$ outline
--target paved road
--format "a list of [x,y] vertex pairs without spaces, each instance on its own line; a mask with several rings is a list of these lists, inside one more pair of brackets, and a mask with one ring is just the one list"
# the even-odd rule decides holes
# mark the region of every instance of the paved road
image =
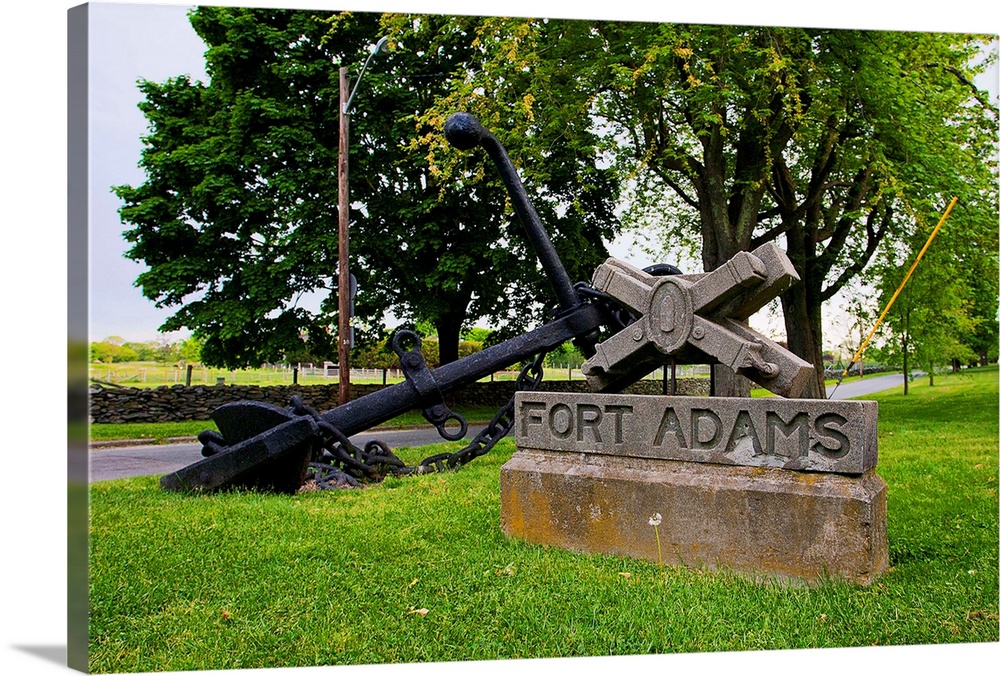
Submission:
[[[200,443],[179,443],[166,445],[151,445],[92,449],[90,453],[90,482],[110,479],[169,473],[202,459]],[[392,448],[423,446],[443,441],[433,428],[368,432],[350,437],[354,443],[362,445],[372,438],[383,440]],[[477,434],[482,427],[470,427],[468,439]]]
[[[153,445],[95,449],[90,452],[90,481],[97,481],[118,478],[170,473],[201,459],[201,445],[197,443],[181,443],[168,445]],[[360,445],[373,438],[384,440],[392,448],[422,446],[442,441],[434,429],[424,428],[412,430],[369,432],[353,436],[351,440]],[[903,384],[903,377],[900,373],[881,376],[873,376],[842,384],[835,391],[833,399],[845,399],[865,396]],[[477,434],[480,428],[470,429],[469,438]]]
[[[884,390],[903,385],[903,374],[888,374],[886,375],[865,377],[859,380],[843,383],[834,390],[834,386],[828,386],[828,396],[833,393],[832,399],[848,399],[867,396]],[[923,373],[915,373],[919,377]]]

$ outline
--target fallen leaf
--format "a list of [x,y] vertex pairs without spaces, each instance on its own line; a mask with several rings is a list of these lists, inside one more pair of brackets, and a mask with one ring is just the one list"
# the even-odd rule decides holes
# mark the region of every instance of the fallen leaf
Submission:
[[990,613],[986,611],[978,610],[967,613],[967,620],[986,620],[995,622],[999,617],[995,614]]
[[509,577],[514,576],[516,572],[516,568],[511,563],[506,566],[496,571],[496,577],[505,576]]
[[222,609],[221,613],[221,617],[223,621],[227,621],[231,620],[232,616],[231,615],[227,609]]
[[626,578],[630,578],[631,577],[631,573],[627,572],[621,572],[620,571],[619,576]]
[[411,588],[418,582],[418,578],[414,578],[407,586],[407,589]]

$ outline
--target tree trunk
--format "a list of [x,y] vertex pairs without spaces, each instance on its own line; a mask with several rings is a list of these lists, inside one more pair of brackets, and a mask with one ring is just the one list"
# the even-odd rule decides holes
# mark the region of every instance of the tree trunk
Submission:
[[903,374],[904,376],[904,396],[909,394],[909,376],[908,343],[907,335],[905,333],[902,339]]
[[[796,224],[786,230],[787,256],[801,279],[780,296],[783,311],[787,344],[789,350],[813,366],[813,374],[799,397],[813,399],[826,399],[825,374],[822,345],[822,290],[825,274],[814,268],[817,260],[814,228]],[[819,222],[819,215],[813,212],[810,222]]]
[[810,302],[810,293],[809,284],[804,280],[793,286],[781,296],[787,339],[788,349],[792,352],[812,365],[814,372],[800,398],[826,399],[825,379],[825,369],[822,352],[822,321],[821,303],[817,300]]
[[752,382],[744,376],[739,375],[734,371],[728,367],[721,364],[716,364],[713,370],[713,376],[714,380],[712,386],[713,396],[724,397],[736,397],[745,398],[750,396]]
[[902,340],[903,362],[904,386],[904,396],[909,394],[910,371],[909,360],[909,352],[908,348],[909,342],[910,309],[908,306],[904,312],[904,328],[901,339]]
[[456,361],[458,357],[458,349],[461,330],[464,318],[464,313],[449,313],[439,317],[435,323],[438,338],[439,356],[439,366]]
[[[760,129],[744,130],[736,140],[729,138],[725,122],[707,125],[699,136],[703,151],[701,166],[693,180],[697,194],[701,224],[703,268],[705,272],[715,271],[739,252],[749,250],[770,170],[769,161],[764,159],[771,151],[784,145],[776,139],[790,130],[775,128],[775,135],[765,142]],[[713,370],[713,395],[723,397],[749,397],[752,382],[725,366],[717,365]],[[720,108],[718,112],[723,119],[727,113]],[[735,148],[736,156],[730,156],[728,150]]]
[[[855,364],[854,365],[857,369],[858,376],[864,378],[864,362],[863,355],[859,355]],[[865,337],[864,331],[859,327],[859,339],[857,344],[859,347],[863,344]],[[847,347],[852,358],[856,353],[855,348],[851,348],[848,343]]]
[[[722,266],[737,253],[748,248],[748,242],[734,242],[733,237],[729,232],[729,220],[723,208],[715,210],[702,208],[702,249],[703,267],[706,272],[710,272]],[[721,364],[715,364],[712,370],[712,382],[711,391],[713,396],[722,397],[749,397],[752,383],[749,379],[739,375],[729,367]],[[717,198],[717,204],[725,204],[721,198]]]

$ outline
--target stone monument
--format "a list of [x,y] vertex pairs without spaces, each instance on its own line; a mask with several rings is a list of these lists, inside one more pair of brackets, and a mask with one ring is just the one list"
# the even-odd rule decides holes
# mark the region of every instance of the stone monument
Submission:
[[815,582],[829,576],[867,585],[887,569],[886,484],[874,471],[877,459],[877,403],[869,402],[751,398],[715,398],[533,392],[516,394],[515,455],[501,470],[501,520],[504,533],[531,542],[582,551],[642,558],[661,563],[730,570],[755,577]]
[[886,485],[877,474],[877,403],[783,398],[709,398],[610,394],[664,362],[665,355],[688,362],[723,363],[780,395],[796,397],[813,370],[806,362],[747,327],[745,319],[798,279],[785,254],[771,244],[750,253],[742,252],[721,268],[706,275],[654,277],[613,258],[596,270],[593,285],[638,315],[634,322],[598,345],[582,368],[595,394],[518,393],[515,404],[516,455],[501,470],[501,516],[504,533],[531,542],[590,552],[638,557],[664,563],[730,570],[754,576],[813,582],[830,576],[867,585],[887,568]]

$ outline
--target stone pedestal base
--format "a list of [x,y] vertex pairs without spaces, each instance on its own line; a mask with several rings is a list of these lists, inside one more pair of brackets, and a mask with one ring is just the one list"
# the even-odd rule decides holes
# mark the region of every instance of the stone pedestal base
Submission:
[[866,585],[887,569],[886,484],[872,469],[856,476],[791,471],[777,468],[719,465],[693,462],[528,449],[520,449],[501,470],[501,527],[507,535],[535,543],[588,552],[627,556],[668,564],[729,570],[758,577],[814,582],[830,576]]

